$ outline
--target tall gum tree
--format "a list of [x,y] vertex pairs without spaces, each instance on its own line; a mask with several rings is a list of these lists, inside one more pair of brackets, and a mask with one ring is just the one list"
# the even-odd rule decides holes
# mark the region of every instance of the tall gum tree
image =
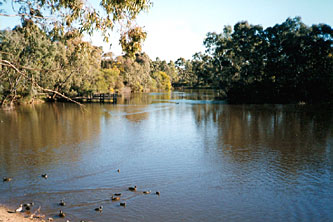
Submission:
[[[121,27],[119,31],[121,35],[120,42],[124,51],[127,55],[132,56],[141,50],[141,45],[147,35],[140,27],[136,25],[135,20],[138,14],[143,11],[147,11],[151,7],[152,3],[148,0],[128,0],[124,1],[116,0],[101,0],[97,6],[94,1],[72,0],[5,0],[0,2],[0,17],[17,17],[21,19],[23,27],[28,24],[36,30],[41,30],[49,38],[51,42],[58,42],[66,45],[69,39],[80,37],[85,33],[91,35],[97,31],[101,31],[105,41],[109,40],[111,31],[118,25]],[[4,84],[8,86],[6,97],[0,97],[1,105],[13,104],[17,97],[18,89],[22,88],[26,82],[30,82],[35,90],[58,95],[66,98],[66,96],[60,93],[55,89],[45,88],[28,73],[32,71],[43,73],[53,71],[49,69],[45,69],[45,65],[38,65],[34,62],[26,62],[24,66],[20,65],[16,57],[4,49],[3,43],[3,39],[18,38],[22,39],[22,35],[17,37],[13,36],[7,36],[13,33],[1,31],[2,37],[0,43],[0,55],[1,77],[7,77],[14,72],[15,74],[5,82],[1,82],[0,93],[5,90]],[[28,40],[36,37],[34,33],[24,32],[24,38]],[[50,48],[55,47],[51,43],[46,41]],[[32,49],[35,47],[26,47]]]

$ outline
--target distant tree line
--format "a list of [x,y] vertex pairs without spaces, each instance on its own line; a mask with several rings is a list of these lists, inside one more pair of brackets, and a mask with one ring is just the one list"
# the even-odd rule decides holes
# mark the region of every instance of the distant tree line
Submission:
[[120,90],[125,85],[131,88],[132,91],[139,92],[144,92],[160,90],[172,90],[171,82],[176,80],[177,76],[177,72],[173,62],[168,63],[157,58],[156,61],[152,61],[147,54],[143,53],[136,53],[134,57],[130,57],[126,55],[113,58],[111,53],[105,53],[102,58],[101,65],[102,71],[105,73],[109,73],[114,72],[119,73],[115,78],[114,80],[107,83],[111,90],[115,89]]
[[221,33],[208,33],[204,41],[206,49],[205,54],[196,53],[191,61],[180,59],[176,61],[179,72],[178,84],[199,87],[209,87],[220,89],[222,94],[229,102],[236,103],[292,103],[301,102],[312,103],[333,102],[333,30],[329,25],[323,24],[308,26],[301,22],[300,17],[288,18],[285,22],[265,29],[259,25],[251,25],[246,22],[238,22],[234,27],[226,26]]
[[251,25],[246,22],[238,22],[234,27],[226,26],[221,33],[208,33],[204,41],[206,49],[205,53],[195,53],[191,59],[180,58],[175,61],[167,62],[158,58],[154,61],[146,54],[141,52],[140,42],[144,39],[146,34],[138,27],[132,29],[120,39],[125,55],[116,57],[111,52],[103,53],[102,49],[82,40],[82,33],[76,29],[71,29],[59,35],[47,31],[31,19],[22,19],[22,25],[16,27],[12,30],[0,30],[0,105],[6,105],[18,102],[32,102],[37,99],[54,99],[66,97],[70,98],[91,93],[103,93],[120,91],[125,87],[130,87],[132,91],[143,92],[162,90],[170,90],[174,87],[211,88],[219,90],[221,99],[226,99],[232,103],[329,103],[333,101],[333,31],[331,27],[325,24],[313,25],[309,27],[302,23],[300,17],[288,18],[285,22],[265,29],[258,25]]

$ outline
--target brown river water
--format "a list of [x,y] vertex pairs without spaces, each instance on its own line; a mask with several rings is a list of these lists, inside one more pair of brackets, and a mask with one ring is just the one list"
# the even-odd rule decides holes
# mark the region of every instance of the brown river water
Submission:
[[[41,206],[41,213],[58,221],[135,221],[285,221],[333,221],[333,109],[329,106],[299,105],[228,105],[223,102],[213,101],[211,92],[187,92],[137,94],[120,98],[117,104],[86,104],[86,110],[82,110],[76,105],[68,103],[58,103],[22,106],[13,111],[0,110],[0,176],[14,177],[11,182],[0,182],[0,203],[15,208],[21,203],[34,202],[33,210]],[[112,193],[123,193],[119,201],[110,201]],[[65,219],[56,216],[61,208],[67,214]],[[137,192],[128,191],[128,187],[137,185]],[[101,213],[93,210],[101,205],[104,209]],[[61,199],[65,200],[66,206],[57,205]],[[48,173],[48,180],[41,177],[43,173]],[[126,202],[126,207],[119,206],[119,202]],[[150,195],[142,193],[151,189]]]

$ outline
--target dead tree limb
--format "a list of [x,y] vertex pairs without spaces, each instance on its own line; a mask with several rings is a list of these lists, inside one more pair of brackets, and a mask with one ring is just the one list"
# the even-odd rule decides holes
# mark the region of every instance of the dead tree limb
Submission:
[[3,65],[9,67],[13,69],[21,75],[18,79],[22,78],[20,77],[22,76],[29,80],[39,89],[45,92],[48,92],[53,93],[65,99],[78,105],[82,107],[84,107],[84,105],[72,99],[57,91],[45,88],[44,88],[40,86],[34,81],[30,78],[22,71],[21,71],[14,65],[10,62],[6,60],[0,60],[0,65]]
[[62,94],[57,91],[44,88],[40,86],[36,83],[35,82],[35,86],[41,90],[45,92],[48,92],[53,93],[61,97],[62,97],[67,100],[77,104],[77,105],[84,106],[84,105],[66,96]]

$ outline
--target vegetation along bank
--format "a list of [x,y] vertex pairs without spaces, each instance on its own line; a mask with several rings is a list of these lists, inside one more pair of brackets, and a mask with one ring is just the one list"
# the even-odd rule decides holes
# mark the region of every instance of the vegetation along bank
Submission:
[[[124,55],[115,57],[111,52],[104,53],[100,47],[93,46],[88,42],[83,41],[83,36],[77,29],[69,30],[61,35],[55,37],[54,33],[46,31],[37,23],[30,19],[22,20],[22,24],[11,30],[1,30],[0,35],[0,104],[4,106],[20,103],[30,103],[37,100],[56,99],[65,96],[70,98],[94,93],[110,93],[122,90],[126,86],[137,92],[144,92],[160,90],[170,90],[174,87],[211,88],[220,90],[220,99],[226,99],[232,103],[331,103],[333,99],[333,30],[329,25],[323,24],[308,26],[303,23],[300,18],[288,18],[285,22],[265,29],[259,25],[251,25],[246,22],[239,22],[232,27],[227,25],[221,33],[208,33],[204,40],[206,51],[194,54],[192,58],[188,60],[181,58],[175,61],[164,62],[158,58],[153,60],[139,48],[134,50],[124,43]],[[147,35],[140,28],[132,33],[132,37],[138,35],[142,37],[134,41],[141,41]]]

